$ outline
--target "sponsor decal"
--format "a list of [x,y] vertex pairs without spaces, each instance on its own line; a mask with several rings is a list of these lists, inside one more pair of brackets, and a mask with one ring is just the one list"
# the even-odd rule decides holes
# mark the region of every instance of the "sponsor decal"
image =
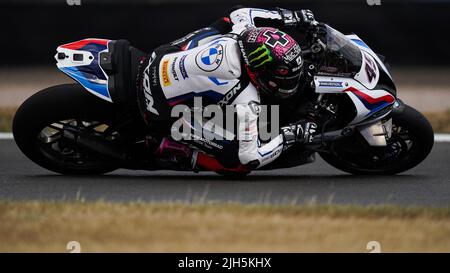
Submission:
[[264,36],[268,39],[264,43],[273,48],[274,48],[278,45],[285,46],[289,43],[289,41],[286,37],[287,34],[282,32],[278,30],[268,30],[262,35]]
[[202,70],[206,72],[210,72],[214,71],[221,65],[223,58],[223,46],[220,44],[216,44],[203,50],[198,53],[196,57],[196,63],[198,67]]
[[278,155],[282,152],[283,148],[281,145],[280,147],[279,147],[271,153],[269,157],[264,157],[262,160],[262,162],[264,162],[268,160],[272,159]]
[[250,66],[249,61],[244,49],[243,43],[240,39],[238,42],[238,46],[239,45],[242,57],[243,58],[245,63]]
[[365,55],[365,62],[366,60],[365,68],[366,74],[370,83],[372,83],[375,78],[376,78],[377,74],[376,64],[372,61],[371,57],[367,54],[363,54]]
[[157,67],[155,66],[151,66],[150,71],[151,69],[151,84],[153,87],[157,87],[159,86],[158,82]]
[[178,59],[178,57],[175,57],[173,60],[172,64],[171,65],[171,72],[173,77],[176,81],[180,81],[179,80],[176,70],[176,62]]
[[242,88],[241,87],[243,86],[242,82],[238,82],[230,91],[226,93],[222,99],[217,103],[220,107],[222,107],[230,103],[230,101],[232,101],[233,97],[234,99],[240,90],[241,92]]
[[247,42],[252,43],[256,42],[257,37],[259,36],[260,32],[259,30],[255,30],[253,31],[249,34],[249,35],[247,39]]
[[200,136],[198,136],[194,134],[191,135],[191,136],[194,141],[202,146],[211,149],[209,148],[214,147],[217,149],[222,150],[223,148],[223,146],[211,140],[206,139]]
[[180,59],[179,64],[179,68],[181,75],[183,78],[184,79],[189,78],[189,77],[186,71],[185,66],[185,60],[187,56],[188,55],[183,55]]
[[301,66],[302,60],[301,55],[300,57],[301,49],[299,45],[297,44],[295,44],[292,48],[287,51],[283,56],[283,58],[285,61],[290,63],[291,62],[296,59],[298,60],[296,60],[299,66],[300,64]]
[[154,51],[149,58],[149,63],[147,67],[147,73],[148,75],[150,71],[150,75],[148,76],[151,76],[149,80],[151,85],[154,87],[157,87],[158,85],[157,69],[155,65],[152,65],[154,61],[156,58],[156,54]]
[[159,116],[159,115],[158,111],[154,108],[154,100],[150,87],[150,75],[149,77],[150,64],[149,64],[144,71],[143,86],[145,98],[146,108],[148,111],[154,114]]
[[167,59],[163,61],[162,66],[162,70],[161,74],[163,85],[166,87],[170,86],[171,84],[168,73],[168,66],[169,60]]
[[319,84],[319,86],[324,87],[343,87],[343,82],[338,82],[324,81],[320,81]]
[[259,67],[273,60],[272,56],[270,55],[270,51],[266,46],[264,43],[263,45],[259,46],[256,50],[252,51],[248,56],[249,65],[255,68]]

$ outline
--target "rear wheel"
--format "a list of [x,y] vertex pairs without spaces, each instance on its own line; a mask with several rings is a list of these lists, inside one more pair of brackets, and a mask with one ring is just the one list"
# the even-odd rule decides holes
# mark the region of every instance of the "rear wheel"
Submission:
[[329,164],[343,171],[354,174],[394,174],[406,171],[416,166],[424,160],[431,151],[434,143],[434,133],[432,127],[424,116],[413,108],[407,105],[403,105],[398,109],[394,110],[391,115],[393,124],[392,135],[387,141],[387,147],[372,147],[366,144],[364,139],[359,138],[355,136],[340,140],[332,144],[330,152],[319,152],[320,156]]
[[78,130],[101,137],[106,141],[114,141],[118,133],[108,129],[114,117],[114,111],[112,104],[95,97],[78,84],[66,84],[51,87],[43,90],[33,95],[22,104],[17,111],[13,123],[13,130],[14,138],[18,146],[27,157],[37,164],[47,169],[58,173],[75,175],[100,174],[116,170],[117,166],[105,156],[80,147],[63,137],[65,129]]

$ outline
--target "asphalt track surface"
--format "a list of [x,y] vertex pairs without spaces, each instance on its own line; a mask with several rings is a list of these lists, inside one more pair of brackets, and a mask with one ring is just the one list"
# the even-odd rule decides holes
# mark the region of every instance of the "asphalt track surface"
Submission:
[[0,140],[0,200],[64,200],[83,199],[89,201],[99,200],[118,201],[170,201],[207,202],[211,201],[253,203],[321,203],[360,204],[364,205],[377,204],[421,205],[447,207],[450,205],[450,143],[436,143],[431,154],[421,165],[400,175],[390,176],[355,176],[346,174],[328,165],[318,157],[316,163],[288,169],[271,171],[257,172],[243,179],[228,179],[212,173],[199,173],[157,171],[159,172],[119,170],[106,175],[82,177],[58,175],[41,168],[26,158],[18,149],[13,140]]

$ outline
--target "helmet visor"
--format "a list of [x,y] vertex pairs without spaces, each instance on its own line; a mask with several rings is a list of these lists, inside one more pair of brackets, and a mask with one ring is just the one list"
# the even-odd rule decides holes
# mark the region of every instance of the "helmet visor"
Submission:
[[289,76],[275,76],[273,81],[277,84],[279,93],[283,95],[287,95],[288,96],[293,94],[297,91],[299,84],[301,73],[297,73],[297,74]]
[[[257,81],[261,89],[267,93],[275,96],[281,98],[287,98],[293,95],[297,92],[300,82],[302,74],[302,69],[300,69],[295,72],[292,72],[287,69],[267,70],[257,75]],[[278,73],[282,70],[282,73]]]

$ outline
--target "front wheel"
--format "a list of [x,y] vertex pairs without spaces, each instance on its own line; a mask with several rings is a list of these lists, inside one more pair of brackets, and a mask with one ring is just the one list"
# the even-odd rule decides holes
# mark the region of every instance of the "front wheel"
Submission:
[[354,174],[394,174],[403,172],[416,166],[420,163],[428,156],[432,149],[434,142],[434,132],[428,120],[419,112],[413,108],[407,105],[402,105],[391,113],[393,127],[391,136],[387,141],[387,147],[372,147],[366,144],[364,139],[358,138],[358,135],[343,139],[332,144],[329,152],[319,152],[320,156],[329,164],[343,171]]
[[26,156],[37,164],[47,169],[58,173],[74,175],[101,174],[118,169],[109,159],[102,155],[82,148],[66,140],[63,136],[65,129],[80,130],[101,137],[106,141],[113,139],[116,132],[111,132],[108,128],[114,116],[112,104],[99,99],[85,90],[79,84],[65,84],[51,87],[38,92],[25,101],[16,112],[13,123],[13,134],[17,145]]

